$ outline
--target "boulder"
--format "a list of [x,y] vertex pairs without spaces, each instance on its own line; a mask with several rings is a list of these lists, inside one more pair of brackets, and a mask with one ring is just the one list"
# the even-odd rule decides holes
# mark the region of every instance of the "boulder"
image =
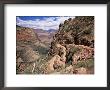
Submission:
[[75,69],[77,70],[77,74],[87,74],[87,69],[82,67],[80,68]]
[[65,67],[65,62],[62,62],[60,59],[62,58],[58,55],[56,55],[50,59],[47,63],[47,72],[51,72],[55,70],[56,69],[62,68]]

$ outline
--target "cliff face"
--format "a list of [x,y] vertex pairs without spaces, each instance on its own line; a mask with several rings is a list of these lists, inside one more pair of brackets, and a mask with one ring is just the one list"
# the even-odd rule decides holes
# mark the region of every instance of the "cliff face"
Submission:
[[34,32],[35,30],[29,28],[17,27],[17,36],[16,34],[17,42],[17,46],[16,48],[17,52],[16,57],[17,55],[17,73],[22,73],[26,74],[29,73],[34,74],[32,73],[41,74],[93,74],[94,72],[94,17],[92,16],[78,16],[73,19],[70,18],[70,19],[63,21],[65,22],[59,25],[59,29],[53,37],[50,47],[47,43],[47,45],[40,40],[37,34],[42,35],[41,30],[39,34],[36,30],[37,33]]
[[33,42],[31,43],[39,41],[38,35],[35,33],[33,29],[23,27],[17,26],[16,34],[16,38],[17,42],[25,42],[23,43]]
[[[76,17],[75,19],[69,19],[64,21],[64,24],[60,24],[59,27],[59,29],[57,33],[55,34],[54,39],[51,44],[51,49],[55,49],[56,48],[55,44],[57,44],[57,43],[62,45],[65,46],[69,44],[82,45],[87,46],[93,48],[94,46],[94,17],[90,16],[86,16],[82,17],[84,16],[78,16],[80,17]],[[56,50],[52,50],[55,51],[56,53]],[[50,53],[53,54],[53,53],[54,52]]]
[[[49,53],[49,56],[51,56],[55,57],[57,54],[60,58],[60,65],[62,61],[64,65],[65,63],[65,68],[62,69],[65,70],[66,70],[66,68],[72,67],[71,68],[72,72],[70,73],[74,73],[78,74],[78,72],[80,72],[80,75],[83,71],[78,71],[78,70],[82,70],[86,71],[91,68],[95,68],[94,67],[94,17],[90,16],[79,16],[74,19],[69,19],[64,21],[64,23],[59,25],[59,29],[58,31],[53,38],[53,42],[52,40],[50,49]],[[61,72],[63,73],[69,73],[67,69],[67,72],[65,71],[60,71],[61,74]],[[68,67],[67,67],[68,65],[72,65]],[[92,70],[91,72],[93,73],[93,69]],[[54,64],[55,64],[54,62],[53,66],[54,68]],[[58,62],[56,65],[58,66]],[[53,69],[56,70],[56,69],[57,68]],[[83,73],[88,73],[86,72],[85,72]],[[83,69],[80,68],[85,68]]]
[[16,29],[16,63],[17,73],[32,73],[33,71],[34,66],[35,68],[35,62],[39,62],[38,61],[44,54],[45,56],[48,49],[43,43],[41,43],[40,39],[38,37],[37,33],[35,33],[33,29],[23,27],[17,26]]

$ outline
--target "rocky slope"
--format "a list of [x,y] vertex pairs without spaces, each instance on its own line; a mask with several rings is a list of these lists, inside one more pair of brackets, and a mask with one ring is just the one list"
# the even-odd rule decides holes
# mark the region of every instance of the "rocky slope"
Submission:
[[17,42],[24,42],[22,43],[34,42],[39,41],[38,35],[34,33],[36,32],[32,31],[34,30],[29,28],[17,26],[16,34],[16,38]]
[[37,34],[38,33],[35,33],[33,29],[23,27],[17,26],[16,27],[16,67],[17,71],[16,69],[17,73],[16,71],[17,74],[24,73],[24,74],[27,73],[32,73],[36,65],[36,63],[38,63],[41,58],[45,58],[42,56],[45,55],[43,56],[47,55],[48,48],[45,44],[41,43],[41,42]]
[[70,19],[63,21],[65,22],[59,25],[59,29],[53,37],[52,35],[53,38],[50,46],[46,45],[39,38],[39,37],[38,33],[43,33],[44,35],[44,32],[38,31],[40,32],[36,33],[33,31],[36,31],[28,28],[17,27],[17,69],[17,73],[21,73],[26,74],[28,73],[33,74],[93,74],[94,72],[94,17],[92,16],[78,16],[74,18],[76,19]]
[[[83,75],[83,73],[87,73],[91,71],[88,71],[92,69],[92,71],[90,72],[94,73],[93,69],[94,67],[94,17],[90,16],[79,16],[74,19],[69,19],[64,21],[64,23],[59,25],[59,29],[58,31],[53,38],[55,39],[51,42],[51,47],[49,53],[50,56],[55,57],[57,54],[60,59],[57,62],[55,58],[54,63],[51,63],[53,66],[50,67],[52,70],[52,72],[56,72],[57,74],[57,71],[61,73],[68,73],[69,75],[69,72],[64,71],[69,68],[70,68],[70,72],[72,70],[71,74],[72,73],[81,74],[81,71]],[[54,68],[54,64],[56,64],[57,68],[56,67]],[[58,69],[60,68],[61,70],[59,71]],[[62,67],[64,69],[61,69]],[[84,70],[85,72],[82,71]],[[53,67],[54,69],[52,69]],[[55,63],[56,62],[58,63]],[[84,69],[81,69],[82,68]]]

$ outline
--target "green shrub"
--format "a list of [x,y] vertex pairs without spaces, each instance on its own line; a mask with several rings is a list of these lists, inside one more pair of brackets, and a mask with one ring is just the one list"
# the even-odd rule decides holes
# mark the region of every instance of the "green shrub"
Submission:
[[89,60],[81,61],[77,61],[79,62],[75,65],[73,65],[77,68],[83,67],[86,68],[90,68],[94,66],[94,60],[92,59],[87,59]]
[[38,53],[41,54],[48,54],[48,48],[45,48],[41,46],[37,46],[39,47],[36,47],[36,51],[40,52]]
[[70,52],[74,54],[75,53],[81,49],[74,47],[72,48],[70,48]]
[[88,69],[89,68],[94,66],[94,60],[92,59],[90,59],[86,61]]
[[83,67],[87,67],[86,62],[83,61],[79,61],[75,66],[77,68]]
[[66,56],[67,59],[66,62],[69,66],[72,62],[72,57],[76,52],[80,50],[81,49],[73,47],[71,48],[70,49],[70,50],[68,54]]
[[86,34],[90,34],[91,32],[91,30],[89,29],[86,30],[85,29],[83,33]]

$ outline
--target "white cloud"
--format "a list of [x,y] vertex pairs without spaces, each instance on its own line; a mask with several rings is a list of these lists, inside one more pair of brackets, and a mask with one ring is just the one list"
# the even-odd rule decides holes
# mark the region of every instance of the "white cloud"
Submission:
[[17,25],[21,26],[26,27],[37,29],[49,30],[50,29],[58,29],[59,28],[59,24],[64,22],[66,20],[70,18],[76,18],[72,16],[61,16],[59,17],[48,17],[47,19],[47,17],[43,19],[29,20],[23,20],[18,17],[17,18],[17,23],[16,21]]

